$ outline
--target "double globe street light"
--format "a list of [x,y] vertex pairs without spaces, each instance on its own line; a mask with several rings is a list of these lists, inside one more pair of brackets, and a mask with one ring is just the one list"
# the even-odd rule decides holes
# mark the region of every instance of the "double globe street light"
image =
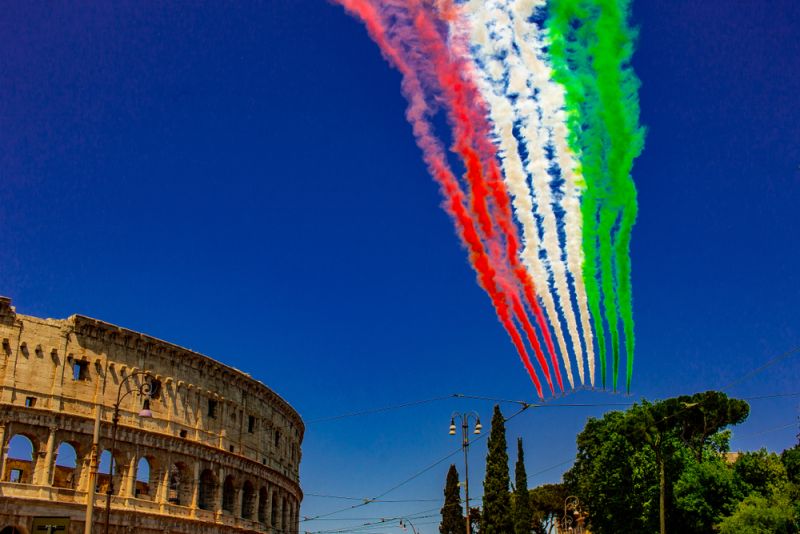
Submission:
[[466,515],[466,534],[471,534],[470,508],[469,499],[468,470],[468,450],[470,442],[469,439],[469,422],[470,418],[474,419],[475,423],[473,434],[480,435],[482,427],[479,416],[475,411],[462,413],[454,412],[451,416],[451,420],[449,430],[450,435],[456,435],[456,419],[460,419],[462,432],[462,448],[464,453],[465,471],[464,483],[465,491]]

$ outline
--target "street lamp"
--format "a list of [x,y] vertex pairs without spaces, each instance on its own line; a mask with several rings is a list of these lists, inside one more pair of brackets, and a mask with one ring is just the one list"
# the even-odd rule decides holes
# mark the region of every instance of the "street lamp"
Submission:
[[400,521],[400,526],[405,532],[406,528],[406,523],[410,526],[413,534],[418,534],[418,532],[414,526],[408,518],[401,518]]
[[[567,532],[580,534],[583,532],[582,517],[579,498],[575,496],[569,496],[565,498],[563,523],[564,529]],[[575,525],[576,529],[573,529],[573,524]],[[570,510],[573,514],[569,514]]]
[[465,471],[465,491],[466,513],[466,534],[471,534],[470,510],[469,497],[468,472],[469,423],[469,419],[472,418],[475,420],[475,424],[473,433],[477,435],[481,433],[482,425],[481,425],[479,416],[475,411],[463,413],[455,412],[451,415],[451,420],[449,430],[450,435],[456,435],[456,419],[461,420],[462,436],[462,448],[464,453]]
[[[116,445],[116,441],[119,419],[121,401],[130,394],[136,391],[139,396],[145,396],[146,398],[138,415],[142,418],[149,418],[153,415],[150,409],[150,398],[154,398],[160,393],[160,383],[151,376],[149,372],[145,371],[135,371],[124,378],[119,385],[112,420],[112,439],[110,451],[109,474],[109,480],[106,495],[105,526],[104,530],[105,534],[109,534],[109,527],[111,500],[114,492],[113,472],[114,468],[114,450]],[[128,390],[122,395],[122,388],[132,377],[144,375],[146,379],[137,388]]]

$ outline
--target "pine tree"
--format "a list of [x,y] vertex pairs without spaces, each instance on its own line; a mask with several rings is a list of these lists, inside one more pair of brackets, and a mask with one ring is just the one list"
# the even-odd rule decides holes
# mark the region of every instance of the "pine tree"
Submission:
[[440,534],[462,534],[465,530],[465,519],[463,512],[460,495],[459,480],[459,476],[455,466],[451,464],[450,468],[447,475],[444,493],[444,504],[441,510],[442,520],[439,528]]
[[522,443],[522,439],[518,437],[518,448],[517,459],[515,467],[515,481],[514,504],[513,517],[515,534],[530,534],[532,527],[532,510],[530,500],[530,495],[527,488],[527,479],[524,462],[524,455]]
[[498,406],[496,404],[492,418],[490,435],[488,441],[488,452],[486,462],[486,473],[483,487],[484,491],[481,530],[482,534],[510,534],[514,532],[511,510],[509,487],[510,483],[508,465],[508,457],[505,430],[505,420]]

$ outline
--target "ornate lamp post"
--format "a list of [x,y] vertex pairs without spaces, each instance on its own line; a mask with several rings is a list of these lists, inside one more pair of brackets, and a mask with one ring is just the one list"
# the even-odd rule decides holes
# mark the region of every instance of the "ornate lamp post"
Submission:
[[565,533],[583,534],[583,525],[582,516],[580,508],[580,502],[577,496],[569,496],[565,498],[563,522],[563,528]]
[[400,526],[405,532],[407,523],[411,528],[413,534],[418,534],[418,532],[414,526],[408,518],[401,518],[400,521]]
[[[145,371],[136,371],[126,376],[119,384],[112,420],[112,439],[110,451],[109,474],[108,488],[106,492],[106,498],[105,521],[104,530],[105,534],[109,534],[109,528],[111,501],[114,491],[114,483],[113,479],[114,471],[114,450],[116,445],[116,441],[119,419],[121,401],[131,393],[135,392],[140,396],[148,397],[144,400],[142,408],[139,413],[139,417],[146,418],[152,417],[152,413],[149,406],[149,399],[154,398],[160,393],[160,383],[151,376],[149,372]],[[129,380],[136,376],[144,376],[146,379],[137,388],[128,390],[123,395],[122,391],[123,387]]]
[[462,436],[462,448],[464,453],[465,471],[465,492],[466,514],[466,534],[471,534],[470,508],[469,499],[468,470],[469,424],[469,418],[475,419],[474,434],[480,434],[482,427],[479,416],[476,412],[468,412],[464,413],[454,412],[451,416],[449,435],[456,435],[456,419],[461,420]]

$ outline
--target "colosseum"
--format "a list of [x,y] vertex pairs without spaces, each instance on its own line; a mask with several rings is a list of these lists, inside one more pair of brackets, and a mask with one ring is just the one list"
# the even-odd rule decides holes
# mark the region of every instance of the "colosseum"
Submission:
[[[298,413],[283,399],[251,376],[188,349],[78,314],[63,320],[45,319],[17,314],[9,298],[0,297],[0,443],[0,534],[159,533],[198,533],[209,534],[241,532],[298,533],[302,492],[298,481],[304,425]],[[115,404],[119,414],[114,425]]]

